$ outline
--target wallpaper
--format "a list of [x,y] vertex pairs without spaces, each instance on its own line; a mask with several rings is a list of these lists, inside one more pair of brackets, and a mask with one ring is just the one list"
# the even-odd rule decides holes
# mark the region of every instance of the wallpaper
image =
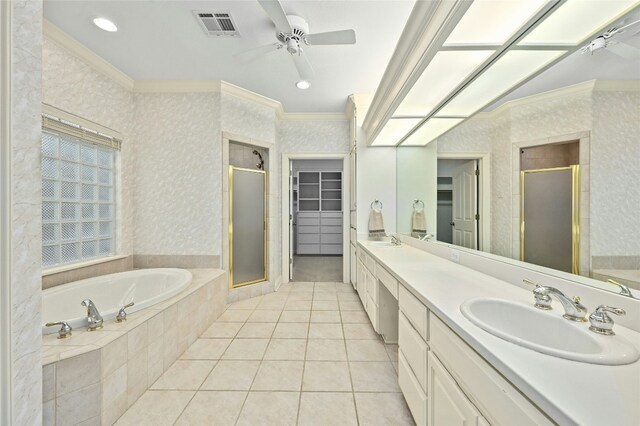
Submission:
[[121,181],[116,183],[117,203],[116,221],[120,229],[117,240],[118,254],[133,254],[133,206],[132,202],[133,150],[131,135],[133,108],[133,94],[109,78],[98,72],[54,42],[45,37],[43,45],[43,59],[42,86],[43,102],[50,105],[120,132],[124,138],[119,158]]
[[640,92],[593,92],[593,121],[591,148],[591,255],[596,256],[627,256],[640,255],[640,220],[637,215],[640,204],[640,140]]
[[222,92],[220,102],[221,113],[220,118],[222,131],[231,133],[245,137],[273,143],[276,141],[276,114],[273,108],[258,104],[254,102],[224,93]]
[[219,98],[218,93],[140,93],[135,95],[134,126],[133,136],[135,153],[134,194],[135,214],[134,251],[138,254],[220,255],[221,223],[221,169],[222,165]]
[[284,120],[280,122],[279,139],[279,145],[281,153],[313,153],[317,152],[338,153],[349,153],[349,121],[290,121]]
[[42,371],[39,367],[41,362],[41,190],[40,173],[41,97],[42,1],[15,1],[10,5],[12,9],[11,18],[11,90],[12,102],[10,114],[11,126],[11,234],[10,247],[12,255],[10,260],[11,276],[10,289],[11,299],[10,326],[10,333],[11,363],[8,373],[11,377],[12,425],[36,425],[42,422]]

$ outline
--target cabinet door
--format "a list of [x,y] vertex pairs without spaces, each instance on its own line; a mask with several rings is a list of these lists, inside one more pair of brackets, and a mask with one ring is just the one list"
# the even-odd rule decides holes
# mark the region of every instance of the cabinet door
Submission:
[[429,351],[428,356],[428,407],[427,411],[428,415],[428,425],[438,426],[442,425],[453,426],[467,426],[483,424],[483,419],[475,407],[466,397],[456,383],[433,353]]
[[356,247],[352,244],[350,244],[350,277],[351,283],[355,290],[357,290],[357,260]]

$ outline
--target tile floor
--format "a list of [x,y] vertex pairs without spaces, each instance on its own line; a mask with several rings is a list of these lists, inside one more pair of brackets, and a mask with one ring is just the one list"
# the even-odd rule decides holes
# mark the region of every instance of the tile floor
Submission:
[[279,292],[231,304],[223,314],[152,386],[118,421],[117,425],[383,425],[412,425],[413,421],[397,383],[397,346],[384,344],[374,331],[356,293],[349,284],[329,282],[297,282],[282,286]]
[[294,256],[293,263],[293,280],[301,282],[342,281],[343,277],[343,256],[308,256]]

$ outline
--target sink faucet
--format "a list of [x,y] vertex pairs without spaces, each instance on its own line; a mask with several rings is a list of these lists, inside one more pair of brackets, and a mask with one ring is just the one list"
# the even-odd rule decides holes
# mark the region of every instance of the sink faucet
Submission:
[[587,308],[580,303],[580,298],[576,296],[572,299],[563,294],[560,290],[552,287],[536,285],[536,287],[533,291],[535,302],[534,306],[539,309],[547,310],[552,309],[551,304],[551,300],[552,296],[558,300],[562,305],[565,311],[563,317],[569,320],[580,322],[586,322],[586,318]]
[[103,319],[94,303],[89,299],[87,299],[83,301],[82,300],[81,305],[87,307],[88,331],[94,331],[98,328],[102,328],[103,324]]
[[392,234],[390,235],[391,239],[391,243],[395,245],[401,245],[401,241],[397,238],[395,234]]

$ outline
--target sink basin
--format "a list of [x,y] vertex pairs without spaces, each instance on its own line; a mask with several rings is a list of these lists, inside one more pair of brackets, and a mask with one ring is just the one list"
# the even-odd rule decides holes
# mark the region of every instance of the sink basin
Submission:
[[400,245],[397,245],[387,241],[378,241],[374,242],[371,242],[368,244],[372,247],[380,248],[395,247],[400,247]]
[[513,343],[544,354],[575,361],[595,364],[614,365],[628,364],[638,360],[640,354],[633,344],[620,335],[608,336],[600,336],[588,330],[588,324],[571,322],[563,318],[561,314],[555,311],[543,311],[525,304],[492,298],[475,298],[467,301],[460,306],[461,313],[476,326],[496,336]]

